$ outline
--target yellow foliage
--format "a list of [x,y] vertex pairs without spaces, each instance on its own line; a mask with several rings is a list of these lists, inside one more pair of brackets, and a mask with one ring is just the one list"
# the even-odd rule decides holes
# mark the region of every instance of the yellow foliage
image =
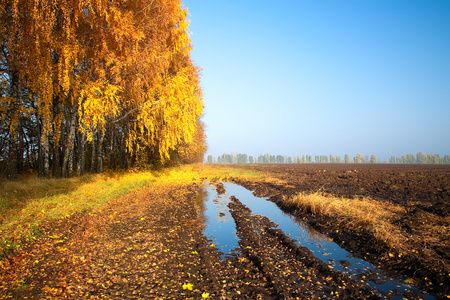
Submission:
[[[18,82],[21,89],[14,95],[0,96],[0,111],[2,118],[10,120],[8,126],[14,131],[20,116],[38,116],[33,122],[42,126],[38,140],[53,137],[54,142],[65,148],[65,143],[59,143],[62,137],[68,137],[72,120],[78,120],[78,133],[87,135],[87,141],[93,141],[96,132],[105,132],[108,125],[108,132],[117,132],[125,136],[120,142],[126,144],[127,156],[151,149],[162,160],[169,158],[171,151],[176,150],[180,145],[192,143],[197,127],[197,120],[201,115],[203,108],[201,91],[199,87],[199,75],[190,58],[191,48],[188,27],[187,12],[178,0],[144,0],[128,1],[126,6],[121,2],[105,0],[92,1],[50,0],[0,0],[1,10],[0,36],[8,48],[0,57],[9,73],[18,75],[1,81],[1,91]],[[21,99],[25,91],[29,99]]]
[[104,129],[107,119],[115,117],[119,114],[119,109],[120,99],[119,95],[120,87],[103,82],[89,82],[80,92],[80,97],[79,114],[83,116],[81,122],[85,126],[81,126],[82,131],[87,128],[88,140],[92,140],[92,130],[96,128]]

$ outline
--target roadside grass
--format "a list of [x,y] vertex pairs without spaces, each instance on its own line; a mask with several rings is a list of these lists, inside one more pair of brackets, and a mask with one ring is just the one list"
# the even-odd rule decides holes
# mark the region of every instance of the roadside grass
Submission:
[[226,165],[217,165],[206,164],[201,166],[201,170],[203,174],[209,178],[217,177],[217,179],[224,180],[231,177],[238,177],[243,179],[246,178],[259,178],[263,176],[260,172],[251,170],[249,170],[246,165],[245,168],[240,167],[243,165],[232,165],[234,166]]
[[261,174],[258,172],[249,170],[239,169],[235,169],[231,168],[233,169],[227,169],[227,173],[231,176],[235,176],[252,177],[261,177]]
[[403,229],[398,221],[404,218],[408,219],[410,213],[405,207],[386,202],[367,198],[359,199],[351,199],[335,197],[317,192],[312,194],[306,194],[302,193],[292,196],[285,201],[286,205],[298,210],[314,214],[322,214],[335,220],[348,228],[360,228],[368,232],[379,242],[387,246],[388,250],[382,255],[381,259],[388,259],[392,258],[401,259],[406,261],[417,260],[426,267],[432,268],[432,272],[437,272],[444,276],[449,273],[450,267],[447,253],[450,246],[450,218],[424,211],[414,214],[414,225],[407,230]]
[[37,199],[45,197],[57,195],[63,193],[67,193],[80,185],[91,181],[93,176],[84,176],[73,179],[48,179],[46,180],[34,177],[30,177],[20,181],[13,181],[11,182],[7,181],[0,183],[0,224],[1,224],[19,209],[20,209],[31,199]]
[[346,225],[367,230],[379,241],[383,242],[391,249],[401,253],[407,250],[406,240],[400,228],[392,224],[392,221],[396,219],[400,215],[406,213],[405,208],[389,203],[366,198],[360,199],[350,199],[339,197],[327,196],[317,192],[312,194],[301,193],[293,196],[286,200],[287,205],[302,211],[314,214],[319,214],[331,217]]
[[152,171],[109,172],[101,174],[87,175],[69,179],[45,179],[30,177],[14,182],[0,182],[0,256],[4,255],[21,246],[25,242],[34,240],[42,234],[41,225],[50,221],[68,217],[78,213],[84,213],[100,208],[101,206],[133,191],[151,184],[189,184],[193,182],[201,182],[214,179],[221,181],[231,177],[250,177],[259,176],[259,173],[230,168],[220,168],[199,164],[192,164]]
[[108,202],[139,188],[143,187],[156,180],[155,176],[152,172],[125,173],[110,173],[91,175],[70,179],[50,179],[30,178],[16,182],[3,182],[0,187],[0,209],[2,216],[0,220],[0,252],[8,252],[15,248],[19,248],[23,242],[34,239],[39,236],[41,232],[40,225],[48,221],[71,216],[77,213],[93,210]]

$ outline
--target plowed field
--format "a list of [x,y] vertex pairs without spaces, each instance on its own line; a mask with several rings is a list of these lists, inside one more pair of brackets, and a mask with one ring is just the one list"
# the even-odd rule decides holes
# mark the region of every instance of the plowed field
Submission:
[[[268,197],[282,208],[300,217],[317,229],[338,241],[342,247],[370,261],[382,266],[385,270],[398,272],[412,278],[415,283],[426,290],[444,295],[450,295],[450,166],[429,165],[404,165],[306,164],[304,165],[266,165],[240,166],[244,169],[263,173],[266,177],[277,178],[278,182],[260,182],[240,180],[235,181],[253,191],[259,196]],[[313,193],[318,192],[330,197],[344,197],[352,199],[369,198],[389,202],[404,208],[404,213],[398,214],[392,223],[400,229],[408,250],[399,255],[392,255],[392,249],[373,237],[367,230],[341,222],[335,218],[302,212],[287,205],[284,200],[300,192]]]

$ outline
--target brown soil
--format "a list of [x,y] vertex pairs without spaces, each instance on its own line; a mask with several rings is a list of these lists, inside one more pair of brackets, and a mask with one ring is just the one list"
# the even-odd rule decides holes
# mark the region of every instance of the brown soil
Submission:
[[[297,245],[280,231],[272,228],[271,221],[263,217],[251,215],[250,211],[235,198],[229,206],[235,220],[240,241],[241,253],[222,261],[213,243],[202,235],[202,188],[201,184],[163,186],[158,184],[153,184],[148,187],[132,193],[97,211],[68,218],[41,226],[42,237],[33,243],[24,245],[12,255],[0,260],[0,298],[23,299],[103,299],[200,299],[207,296],[214,299],[333,299],[374,299],[378,298],[363,282],[352,280],[333,270],[316,258],[305,248]],[[368,191],[376,190],[376,184],[363,177],[384,179],[383,169],[359,167],[305,166],[272,166],[268,167],[251,167],[283,180],[276,184],[262,181],[238,181],[279,203],[282,198],[298,191],[323,189],[327,191],[354,196],[363,194],[360,187]],[[405,218],[403,222],[415,230],[415,216],[423,210],[441,216],[444,212],[434,213],[433,206],[447,207],[449,196],[449,169],[424,169],[415,171],[407,169],[391,170],[389,184],[397,186],[398,191],[405,187],[394,177],[418,178],[415,182],[429,178],[433,183],[438,193],[417,189],[420,198],[401,201],[402,197],[387,197],[387,199],[410,206],[414,218]],[[316,216],[304,216],[311,224],[348,246],[355,233],[349,228],[332,233],[333,222]],[[439,294],[439,298],[444,298],[448,293],[448,277],[441,278],[426,268],[420,269],[415,265],[411,271],[425,274],[433,283],[432,287],[423,283],[424,287]],[[375,260],[379,249],[375,247],[370,238],[356,235],[358,239],[348,248],[370,252],[369,259]],[[449,251],[444,246],[440,258],[447,263]],[[381,265],[394,262],[399,270],[406,267],[399,261],[383,261]],[[338,176],[347,176],[349,183],[339,181]],[[373,195],[381,198],[388,196],[387,192]],[[394,189],[387,184],[385,189]]]
[[[450,293],[450,166],[430,165],[384,165],[306,164],[304,165],[265,165],[240,167],[250,170],[261,172],[266,176],[279,179],[273,182],[236,180],[234,181],[254,191],[257,196],[268,197],[283,209],[295,214],[323,233],[331,237],[344,248],[358,256],[377,264],[386,270],[403,274],[410,278],[421,288],[444,297]],[[388,255],[396,249],[391,249],[361,228],[356,228],[332,218],[295,211],[286,205],[283,200],[299,192],[318,192],[331,196],[342,196],[350,199],[364,197],[391,202],[405,207],[406,213],[398,216],[395,222],[402,230],[410,249],[400,257]]]
[[[104,208],[94,212],[65,219],[42,227],[43,236],[34,243],[24,246],[13,255],[0,261],[1,272],[0,298],[9,299],[168,299],[200,299],[207,296],[213,299],[277,299],[297,296],[301,299],[312,299],[320,296],[324,299],[337,297],[345,299],[366,298],[376,298],[371,291],[361,288],[360,284],[332,271],[305,250],[297,247],[285,236],[255,221],[255,225],[271,236],[267,238],[258,230],[251,233],[243,225],[239,232],[241,237],[250,235],[242,245],[242,254],[223,260],[214,245],[203,236],[201,218],[203,188],[196,184],[187,186],[150,186],[123,197]],[[243,205],[232,208],[238,221],[244,218],[258,219],[240,213]],[[259,242],[272,249],[262,248]]]

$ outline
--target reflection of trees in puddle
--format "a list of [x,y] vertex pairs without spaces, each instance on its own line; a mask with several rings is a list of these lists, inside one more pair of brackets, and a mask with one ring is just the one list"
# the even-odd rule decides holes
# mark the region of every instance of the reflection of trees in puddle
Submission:
[[196,196],[201,199],[200,205],[201,209],[201,214],[203,221],[207,222],[208,217],[205,213],[208,208],[211,209],[211,206],[207,203],[211,201],[214,205],[214,208],[217,213],[214,217],[216,222],[226,223],[232,221],[232,218],[230,214],[227,206],[230,201],[229,196],[225,194],[217,195],[217,188],[213,185],[208,182],[205,182],[204,187]]
[[317,242],[322,242],[327,240],[327,236],[319,232],[312,227],[308,226],[304,223],[303,222],[299,224],[299,223],[295,222],[306,232],[307,232],[312,239]]
[[202,188],[203,189],[199,189],[198,194],[197,192],[194,198],[194,200],[195,204],[199,206],[199,207],[203,207],[203,203],[208,199],[208,191],[206,189]]
[[226,195],[221,195],[214,199],[213,203],[217,206],[215,206],[217,213],[216,217],[215,218],[217,222],[230,222],[232,219],[227,206],[230,201],[228,196]]
[[204,229],[207,223],[208,219],[206,215],[206,209],[207,211],[206,205],[204,205],[209,199],[209,193],[207,189],[208,185],[209,184],[205,183],[203,188],[199,190],[194,199],[196,205],[199,209],[197,210],[201,224],[202,230]]

